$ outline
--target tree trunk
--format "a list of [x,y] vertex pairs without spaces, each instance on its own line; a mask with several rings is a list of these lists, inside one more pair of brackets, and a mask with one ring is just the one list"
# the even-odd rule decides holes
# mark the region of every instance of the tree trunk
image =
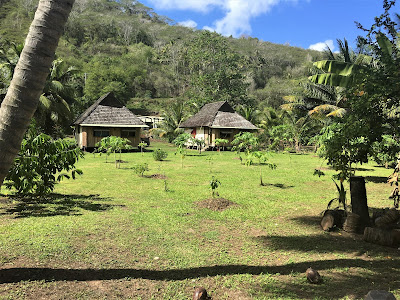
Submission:
[[63,32],[65,24],[73,5],[74,0],[40,0],[34,19],[30,27],[21,56],[15,69],[13,77],[6,95],[1,105],[0,112],[0,186],[1,186],[15,157],[18,153],[24,135],[29,125],[36,108],[52,63],[59,39]]
[[366,190],[365,185],[365,181],[364,177],[359,176],[350,177],[350,188],[351,198],[352,212],[360,216],[361,225],[362,229],[366,226],[370,225],[370,220],[367,202]]

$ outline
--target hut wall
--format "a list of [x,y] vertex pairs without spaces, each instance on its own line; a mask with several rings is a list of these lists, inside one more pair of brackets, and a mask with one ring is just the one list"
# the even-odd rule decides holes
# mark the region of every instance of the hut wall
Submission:
[[[131,128],[109,127],[80,127],[79,132],[78,139],[78,143],[79,147],[84,148],[94,148],[96,144],[101,141],[101,139],[108,135],[112,136],[123,137],[129,139],[132,147],[136,147],[140,142],[141,127]],[[96,136],[94,135],[96,130]]]
[[87,147],[87,128],[85,127],[77,126],[76,129],[75,134],[75,138],[79,147],[82,148]]
[[207,141],[207,139],[205,137],[205,132],[204,127],[196,127],[196,134],[195,138],[198,139],[204,139],[202,140]]

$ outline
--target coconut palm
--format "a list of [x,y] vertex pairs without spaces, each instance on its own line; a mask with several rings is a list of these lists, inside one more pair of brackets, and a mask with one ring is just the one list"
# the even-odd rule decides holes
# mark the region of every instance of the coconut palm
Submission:
[[259,112],[255,107],[248,105],[239,105],[238,108],[238,112],[247,120],[254,124],[257,123],[258,115],[259,117]]
[[[44,133],[51,135],[56,134],[58,127],[66,127],[72,120],[73,116],[70,105],[74,102],[77,89],[73,87],[76,81],[75,75],[80,71],[75,67],[69,66],[61,59],[56,59],[53,62],[43,90],[43,93],[40,97],[39,104],[34,116],[37,121],[37,125],[41,128]],[[6,93],[20,55],[24,46],[23,44],[7,43],[7,47],[0,48],[0,59],[3,63],[0,66],[0,104]]]
[[76,89],[73,88],[74,82],[76,77],[75,76],[79,71],[77,68],[69,66],[61,59],[57,59],[53,61],[51,69],[41,96],[38,108],[35,114],[38,124],[46,134],[56,134],[57,129],[60,125],[64,127],[72,121],[73,115],[71,108],[71,104],[75,101]]
[[30,27],[28,35],[26,39],[25,46],[16,67],[9,87],[0,109],[0,185],[2,184],[15,157],[19,151],[22,140],[37,106],[50,69],[59,40],[75,0],[40,0],[34,19]]
[[152,133],[168,139],[169,142],[172,142],[179,134],[183,133],[183,129],[178,126],[187,118],[185,103],[179,100],[169,106],[169,107],[163,116],[164,118],[163,122],[159,126],[159,128],[152,129]]

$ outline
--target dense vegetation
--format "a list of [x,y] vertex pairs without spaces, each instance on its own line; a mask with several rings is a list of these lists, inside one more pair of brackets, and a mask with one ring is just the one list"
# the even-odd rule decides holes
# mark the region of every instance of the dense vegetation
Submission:
[[[60,82],[75,86],[75,90],[73,107],[75,116],[104,93],[112,91],[131,108],[141,113],[164,113],[168,104],[182,97],[186,103],[198,104],[186,108],[189,113],[206,102],[224,99],[236,104],[244,104],[263,111],[269,107],[279,108],[282,103],[282,95],[301,93],[299,82],[306,80],[311,62],[322,57],[319,52],[292,47],[273,44],[249,37],[236,39],[222,37],[213,33],[197,31],[174,24],[172,20],[158,15],[151,9],[135,1],[78,0],[75,4],[62,40],[57,51],[58,59],[80,71]],[[23,43],[29,25],[32,19],[37,2],[25,0],[7,0],[0,3],[0,46],[4,51],[6,57],[15,59],[15,54],[6,42]],[[225,85],[219,88],[214,85]]]
[[[236,39],[177,26],[136,1],[84,0],[77,2],[46,83],[35,118],[37,126],[54,137],[68,133],[70,121],[105,92],[112,91],[131,108],[142,113],[166,113],[165,123],[158,132],[176,144],[157,143],[152,155],[146,151],[121,154],[127,142],[113,137],[104,139],[98,146],[108,154],[120,152],[117,169],[107,163],[107,157],[87,154],[84,161],[76,161],[82,155],[79,149],[65,140],[54,140],[48,135],[27,135],[7,183],[12,185],[20,195],[1,195],[0,262],[3,266],[0,295],[7,298],[33,297],[48,298],[134,298],[188,299],[195,285],[206,285],[215,299],[273,298],[361,298],[370,289],[390,290],[399,297],[396,281],[399,275],[397,250],[369,244],[344,231],[329,233],[320,231],[317,214],[335,199],[346,209],[345,195],[348,184],[343,180],[354,172],[367,178],[369,208],[375,212],[390,201],[383,199],[387,171],[372,164],[362,168],[353,168],[356,163],[367,163],[371,156],[379,163],[389,165],[400,148],[398,133],[400,92],[399,22],[392,21],[389,11],[396,1],[383,0],[384,12],[369,30],[359,26],[366,33],[359,40],[357,52],[352,51],[345,40],[338,40],[340,54],[328,51],[324,54],[270,43],[247,37]],[[235,136],[233,152],[216,153],[187,150],[183,143],[191,135],[179,134],[178,124],[206,102],[227,100],[246,117],[262,129],[258,134],[246,133]],[[1,100],[7,89],[22,47],[21,43],[35,8],[35,0],[0,0],[0,68]],[[292,155],[287,152],[270,157],[262,148],[299,150],[307,143],[318,144],[320,153],[335,170],[328,168],[313,155]],[[306,285],[303,272],[310,265],[320,270],[324,279],[321,285]],[[340,180],[339,197],[329,201],[330,178],[338,170]],[[84,179],[76,183],[64,182],[55,187],[57,180],[70,175],[57,172],[71,171],[71,177],[83,173],[74,164],[85,171]],[[26,196],[29,192],[48,195],[41,197]],[[398,185],[398,173],[390,180]],[[226,141],[220,139],[217,144],[223,146]]]
[[[370,29],[364,29],[360,23],[360,36],[357,50],[350,49],[346,40],[338,40],[339,54],[328,51],[324,53],[270,43],[246,36],[236,39],[205,31],[199,31],[176,25],[172,20],[157,14],[150,8],[136,1],[77,0],[69,20],[41,100],[41,104],[35,116],[37,124],[47,133],[53,136],[61,136],[71,131],[69,125],[74,118],[104,93],[111,91],[130,108],[140,114],[163,114],[166,118],[160,133],[171,141],[180,133],[177,129],[181,121],[198,110],[204,103],[227,100],[245,117],[263,129],[260,133],[261,143],[273,149],[288,149],[299,151],[303,145],[321,143],[321,152],[341,173],[348,171],[353,163],[364,163],[372,156],[388,166],[399,145],[396,131],[399,97],[398,79],[399,75],[398,22],[392,20],[389,12],[395,1],[383,1],[384,12]],[[0,8],[0,47],[1,51],[0,100],[4,95],[20,52],[22,43],[37,4],[31,0],[2,0]],[[389,148],[391,159],[384,152]]]

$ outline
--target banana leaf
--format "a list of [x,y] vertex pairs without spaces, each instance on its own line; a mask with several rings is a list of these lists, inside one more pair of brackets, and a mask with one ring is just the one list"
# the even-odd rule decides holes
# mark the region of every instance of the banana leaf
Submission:
[[344,76],[350,76],[354,74],[354,73],[360,66],[356,65],[356,64],[338,61],[332,60],[322,60],[314,63],[313,65],[317,68],[327,73],[331,73]]
[[310,81],[316,84],[329,85],[331,86],[346,87],[350,86],[353,82],[353,76],[346,76],[330,73],[326,73],[328,74],[319,74],[308,77]]

